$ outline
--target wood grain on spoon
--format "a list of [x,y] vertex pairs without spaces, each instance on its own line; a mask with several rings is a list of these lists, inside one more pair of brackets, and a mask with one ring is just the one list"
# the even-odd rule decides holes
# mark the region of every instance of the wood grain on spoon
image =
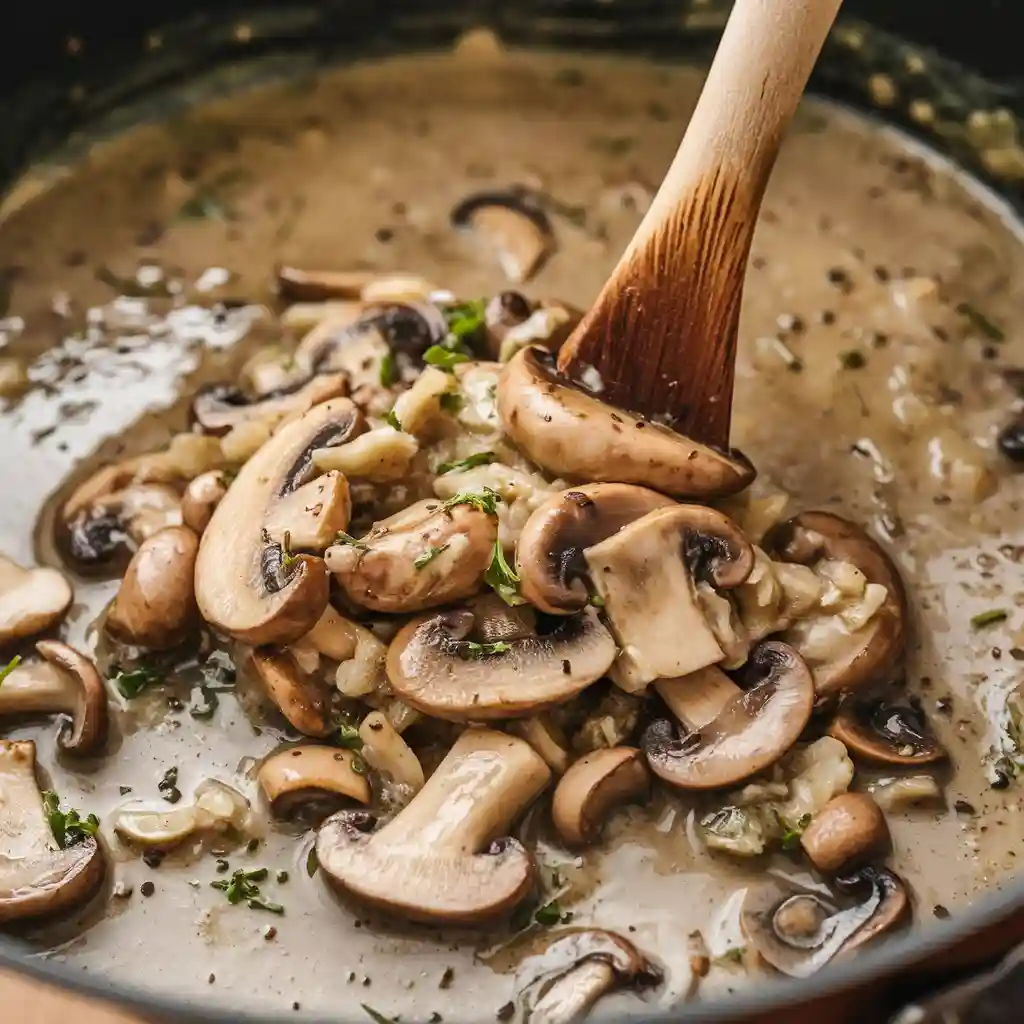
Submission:
[[694,114],[664,182],[630,244],[595,303],[560,353],[559,370],[577,380],[586,380],[589,366],[599,371],[604,401],[666,422],[696,440],[722,448],[728,447],[737,335],[744,275],[760,204],[785,131],[842,0],[737,0]]

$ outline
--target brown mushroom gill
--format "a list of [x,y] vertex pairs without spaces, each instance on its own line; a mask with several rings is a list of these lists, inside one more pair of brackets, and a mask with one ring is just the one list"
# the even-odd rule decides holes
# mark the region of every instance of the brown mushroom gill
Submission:
[[946,759],[947,753],[932,732],[920,705],[892,702],[880,698],[874,700],[852,697],[843,702],[829,727],[830,734],[844,743],[854,756],[869,762],[886,765],[909,766],[935,763]]

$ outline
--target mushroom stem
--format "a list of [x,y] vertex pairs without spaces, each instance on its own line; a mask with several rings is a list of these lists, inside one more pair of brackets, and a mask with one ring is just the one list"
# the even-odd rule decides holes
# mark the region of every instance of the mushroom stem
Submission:
[[691,732],[698,732],[718,718],[732,700],[743,693],[726,673],[714,664],[681,677],[657,680],[653,685],[675,717]]
[[573,1024],[583,1019],[604,994],[614,987],[617,975],[610,964],[595,959],[581,963],[556,980],[534,1006],[528,1017],[530,1024]]

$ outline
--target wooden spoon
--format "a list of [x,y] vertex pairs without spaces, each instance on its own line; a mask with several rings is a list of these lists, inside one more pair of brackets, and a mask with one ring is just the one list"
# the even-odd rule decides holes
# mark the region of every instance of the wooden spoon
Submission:
[[723,449],[728,447],[738,323],[747,260],[762,198],[785,131],[842,0],[736,0],[701,96],[672,165],[645,218],[594,305],[559,353],[558,369],[578,381],[593,380],[592,366],[600,375],[602,400],[667,423],[694,439]]

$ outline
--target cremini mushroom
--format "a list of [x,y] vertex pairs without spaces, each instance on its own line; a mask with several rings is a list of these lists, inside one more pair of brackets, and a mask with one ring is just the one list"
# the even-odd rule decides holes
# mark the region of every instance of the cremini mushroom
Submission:
[[766,962],[780,972],[798,978],[810,976],[839,954],[846,953],[896,928],[909,912],[909,899],[901,880],[890,871],[865,868],[859,874],[835,882],[841,892],[848,892],[859,898],[859,902],[842,906],[815,893],[775,882],[747,889],[741,908],[741,923],[748,941]]
[[676,678],[723,660],[727,655],[705,614],[699,587],[708,587],[711,593],[736,587],[747,578],[755,561],[752,547],[735,524],[720,512],[704,506],[676,505],[652,510],[583,551],[591,586],[602,604],[603,616],[615,636],[621,652],[616,663],[615,678],[632,692],[659,678]]
[[328,549],[324,559],[348,598],[357,605],[381,612],[413,612],[467,598],[479,589],[492,558],[498,529],[498,518],[469,503],[448,507],[434,498],[417,503],[389,518],[378,522],[366,536],[357,541],[337,544]]
[[91,660],[67,644],[49,640],[38,642],[35,647],[42,660],[23,661],[5,676],[0,687],[0,716],[61,713],[71,717],[70,727],[63,727],[57,741],[61,749],[71,754],[86,755],[96,753],[106,740],[108,719],[107,696],[103,682]]
[[[315,407],[300,418],[283,426],[243,467],[216,509],[201,539],[195,570],[195,592],[201,615],[214,629],[250,644],[288,643],[301,637],[314,626],[327,607],[330,579],[323,559],[288,549],[283,535],[286,519],[274,514],[283,501],[314,483],[311,453],[315,449],[344,443],[362,428],[362,415],[348,399],[336,399]],[[303,540],[318,535],[317,521],[326,514],[326,504],[318,514],[314,505],[289,506],[295,514],[290,521]],[[277,542],[268,533],[268,521],[283,533]]]
[[702,790],[731,786],[773,765],[794,745],[809,720],[814,700],[813,682],[809,670],[796,651],[782,643],[767,640],[754,649],[743,671],[745,686],[740,687],[714,665],[682,679],[660,681],[655,687],[686,730],[680,737],[667,719],[653,722],[644,735],[643,746],[653,772],[678,788]]
[[250,812],[248,802],[237,790],[218,780],[208,779],[195,788],[192,802],[169,806],[163,802],[131,801],[118,808],[113,817],[113,828],[118,835],[136,845],[148,848],[169,849],[179,845],[196,833],[222,833],[230,829],[238,833],[244,832],[248,824]]
[[30,741],[0,741],[0,923],[5,924],[25,919],[60,914],[82,905],[98,890],[104,875],[104,856],[95,836],[79,834],[62,849],[57,842],[47,818],[35,773],[35,744]]
[[580,846],[595,842],[606,819],[617,805],[642,798],[649,791],[650,777],[641,750],[629,747],[616,747],[594,751],[574,763],[559,781],[552,798],[552,818],[559,835],[569,845]]
[[824,626],[831,631],[829,642],[821,644],[822,654],[810,649],[814,640],[813,630],[821,624],[820,617],[802,620],[782,636],[805,655],[813,672],[818,695],[832,697],[890,680],[897,672],[902,662],[906,643],[907,605],[905,591],[897,569],[882,548],[858,526],[832,513],[816,511],[799,514],[774,528],[765,538],[764,547],[772,557],[809,566],[827,560],[850,564],[861,572],[869,585],[885,588],[886,593],[877,611],[867,623],[856,628],[830,622]]
[[469,229],[483,240],[495,254],[505,276],[512,282],[523,282],[533,276],[553,250],[554,240],[549,220],[535,193],[521,187],[513,187],[506,191],[478,192],[463,199],[451,210],[451,222],[456,228]]
[[505,432],[535,462],[553,474],[590,482],[613,482],[637,484],[681,498],[705,500],[737,493],[750,484],[757,474],[749,461],[738,452],[723,453],[698,443],[665,427],[603,403],[596,393],[586,391],[556,374],[553,357],[541,348],[533,347],[520,351],[502,370],[497,393],[498,409]]
[[586,549],[606,539],[628,524],[657,509],[673,505],[673,500],[645,488],[626,484],[602,483],[585,485],[557,493],[537,507],[524,526],[516,548],[516,566],[520,581],[520,593],[530,604],[549,614],[566,614],[582,610],[590,601],[589,572],[584,556]]
[[829,726],[829,733],[844,744],[856,757],[877,764],[907,767],[933,763],[946,759],[947,752],[931,731],[919,705],[892,702],[883,698],[867,699],[854,696],[843,701],[836,715]]
[[879,806],[870,795],[856,792],[847,792],[834,797],[814,816],[802,834],[800,842],[806,854],[818,870],[826,874],[845,874],[862,867],[875,858],[884,857],[892,842],[887,822]]
[[536,879],[533,859],[517,840],[500,836],[545,787],[551,774],[543,761],[524,740],[490,730],[473,728],[465,730],[418,794],[389,822],[374,832],[375,818],[363,811],[344,811],[326,820],[317,837],[316,851],[323,874],[342,890],[363,901],[404,918],[430,923],[475,924],[488,921],[511,910],[529,894]]
[[257,782],[275,817],[289,818],[296,814],[321,819],[350,801],[365,805],[371,802],[372,792],[364,770],[356,771],[358,755],[352,751],[329,746],[303,745],[279,752],[267,758],[259,768]]
[[62,620],[73,600],[73,589],[65,576],[53,568],[24,568],[0,554],[0,645],[35,635],[52,627]]
[[255,397],[245,395],[239,388],[230,384],[212,384],[198,389],[192,401],[192,416],[205,433],[215,435],[225,434],[240,423],[258,419],[276,422],[287,416],[305,412],[315,405],[333,398],[344,396],[347,391],[347,377],[341,373],[317,373],[307,380]]
[[316,681],[306,676],[288,653],[271,649],[261,649],[254,652],[252,658],[252,667],[270,699],[292,726],[302,734],[315,737],[324,737],[333,731],[330,719],[330,709],[327,690]]
[[[557,353],[582,318],[582,312],[563,303],[542,301],[523,322],[509,326],[503,333],[497,353],[493,353],[500,363],[507,363],[520,351],[527,347],[538,346],[551,353]],[[488,332],[493,337],[493,329]]]
[[387,659],[387,676],[398,697],[427,715],[455,721],[478,721],[526,717],[567,701],[605,674],[616,655],[615,641],[591,608],[578,616],[559,619],[551,631],[514,640],[483,644],[475,639],[475,613],[468,609],[459,609],[416,618],[403,627],[390,646]]
[[167,650],[183,642],[199,623],[195,595],[195,566],[199,540],[195,533],[184,525],[162,529],[142,543],[132,558],[106,618],[105,627],[110,634],[123,642],[152,650]]
[[539,956],[530,957],[520,970],[516,980],[517,1000],[524,1012],[524,1019],[532,1024],[578,1024],[604,995],[621,988],[645,989],[660,984],[663,974],[627,940],[617,934],[598,929],[580,929],[559,933]]
[[407,788],[410,794],[421,790],[425,781],[423,768],[417,756],[382,711],[370,711],[359,725],[362,756],[370,766],[396,784]]
[[227,492],[229,481],[224,472],[217,470],[212,470],[193,479],[186,488],[180,503],[180,507],[183,524],[193,531],[197,536],[202,536],[217,506]]

